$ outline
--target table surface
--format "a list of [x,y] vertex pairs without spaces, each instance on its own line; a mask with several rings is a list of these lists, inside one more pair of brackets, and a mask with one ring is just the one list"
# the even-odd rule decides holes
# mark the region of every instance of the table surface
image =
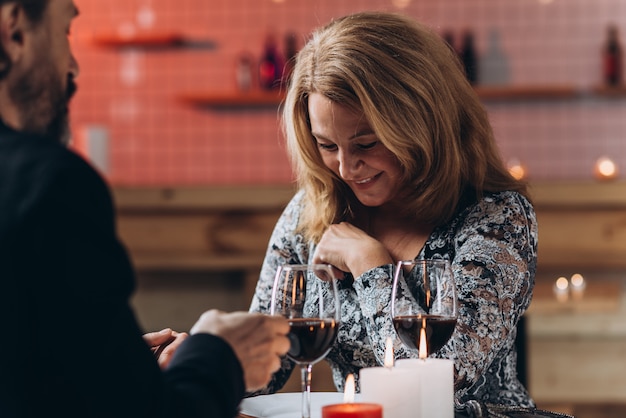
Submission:
[[[240,406],[240,412],[237,418],[292,418],[299,415],[301,406],[302,394],[298,393],[280,393],[269,395],[263,395],[244,399]],[[311,392],[311,418],[321,418],[321,410],[322,406],[339,403],[343,403],[343,394],[336,392]],[[530,412],[522,414],[518,413],[509,415],[512,417],[521,418],[556,418],[561,417],[566,418],[572,416],[558,413],[553,413],[546,411],[538,411],[535,413]],[[357,393],[355,402],[360,401],[360,395]]]

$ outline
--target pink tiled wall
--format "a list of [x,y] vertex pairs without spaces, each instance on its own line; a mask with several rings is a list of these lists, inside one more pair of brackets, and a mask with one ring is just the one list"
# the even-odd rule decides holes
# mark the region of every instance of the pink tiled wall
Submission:
[[[271,31],[280,36],[294,30],[302,39],[315,27],[347,13],[368,9],[401,11],[415,17],[440,31],[450,29],[458,35],[465,27],[475,31],[479,54],[487,50],[489,33],[496,30],[509,62],[511,84],[568,84],[587,91],[601,81],[600,51],[608,22],[616,22],[626,40],[626,0],[281,0],[75,0],[82,13],[73,26],[74,51],[81,65],[80,90],[72,105],[73,127],[78,148],[85,149],[80,141],[88,128],[104,127],[108,138],[106,175],[114,184],[135,185],[193,185],[287,183],[291,181],[291,172],[282,147],[276,108],[216,110],[194,108],[175,100],[178,93],[190,91],[235,91],[235,61],[242,52],[260,55],[266,34]],[[519,159],[527,166],[530,178],[540,180],[583,180],[591,177],[594,160],[601,155],[610,155],[626,172],[626,98],[611,99],[588,95],[578,98],[546,101],[490,102],[486,104],[503,154],[506,159]],[[94,46],[90,41],[93,35],[131,30],[142,32],[180,33],[198,40],[212,40],[218,46],[214,49],[188,49],[157,51],[108,49]]]

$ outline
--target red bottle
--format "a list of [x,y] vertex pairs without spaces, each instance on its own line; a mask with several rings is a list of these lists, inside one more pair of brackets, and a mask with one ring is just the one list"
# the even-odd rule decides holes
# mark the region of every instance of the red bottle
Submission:
[[605,84],[612,86],[622,85],[622,49],[618,33],[617,27],[613,25],[609,25],[607,32],[607,39],[603,53],[603,75]]
[[281,87],[280,86],[282,76],[283,66],[282,60],[279,54],[275,37],[273,35],[269,35],[266,40],[263,54],[259,63],[259,85],[262,89],[269,90]]

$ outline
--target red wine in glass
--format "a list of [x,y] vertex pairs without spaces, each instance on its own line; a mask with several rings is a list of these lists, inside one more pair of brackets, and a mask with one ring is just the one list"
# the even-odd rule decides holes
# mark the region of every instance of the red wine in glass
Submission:
[[336,281],[333,277],[332,269],[329,265],[319,264],[303,265],[282,265],[277,268],[272,294],[270,309],[271,315],[281,315],[287,318],[291,326],[288,336],[292,345],[286,356],[300,365],[302,380],[302,418],[310,418],[311,386],[311,377],[312,365],[325,357],[336,340],[338,331],[340,308]]
[[[450,262],[442,259],[422,259],[420,260],[407,260],[398,262],[394,275],[391,302],[391,312],[392,320],[396,333],[402,342],[409,350],[419,353],[420,358],[438,352],[452,337],[457,321],[457,308],[456,285]],[[423,342],[426,347],[420,347]]]
[[337,322],[333,319],[307,318],[298,318],[288,320],[291,327],[288,336],[291,346],[287,354],[291,359],[298,363],[314,363],[326,356],[336,338],[338,329]]
[[408,348],[419,351],[421,330],[425,328],[427,356],[437,352],[445,345],[452,335],[457,322],[455,318],[451,318],[435,315],[408,315],[404,316],[400,315],[393,318],[394,327],[400,339]]

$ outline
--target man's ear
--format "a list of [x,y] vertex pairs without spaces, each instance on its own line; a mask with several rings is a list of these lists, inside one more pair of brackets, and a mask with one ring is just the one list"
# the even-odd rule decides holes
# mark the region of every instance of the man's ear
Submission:
[[11,65],[20,59],[23,53],[24,47],[24,36],[28,27],[29,23],[21,6],[16,2],[9,2],[0,6],[0,75],[6,72],[10,69]]

